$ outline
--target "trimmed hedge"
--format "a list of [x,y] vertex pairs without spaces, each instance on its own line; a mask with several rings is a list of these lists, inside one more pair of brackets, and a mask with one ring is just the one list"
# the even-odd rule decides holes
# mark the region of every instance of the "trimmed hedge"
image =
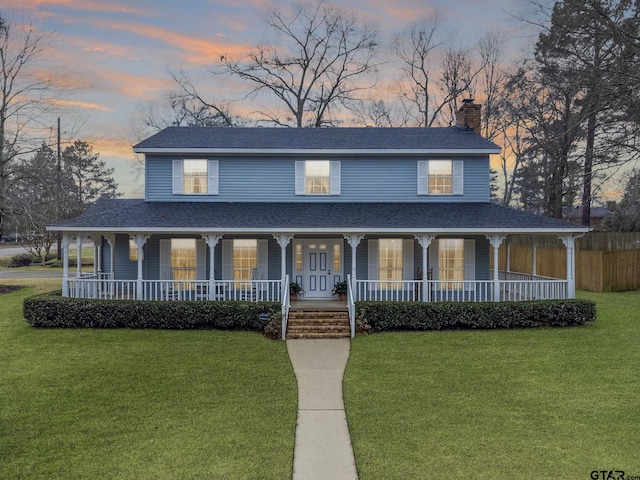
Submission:
[[525,328],[584,325],[593,322],[596,316],[595,303],[583,300],[550,300],[546,301],[483,303],[445,303],[401,302],[356,302],[356,316],[362,323],[367,324],[375,331],[410,330],[472,329],[513,328]]
[[50,293],[26,298],[23,304],[23,316],[30,325],[41,328],[134,328],[171,329],[232,329],[264,332],[269,322],[281,317],[281,304],[277,302],[199,301],[170,301],[166,302],[127,300],[120,301],[64,298],[57,294]]

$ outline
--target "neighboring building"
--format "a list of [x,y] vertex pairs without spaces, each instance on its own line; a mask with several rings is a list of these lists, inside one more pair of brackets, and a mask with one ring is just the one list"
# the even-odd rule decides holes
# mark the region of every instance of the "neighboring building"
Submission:
[[[591,224],[590,226],[599,230],[603,228],[605,219],[613,214],[616,208],[616,201],[609,201],[606,206],[592,206],[590,212]],[[572,208],[563,208],[563,218],[572,223],[577,224],[582,224],[582,206],[576,206]]]
[[[508,300],[574,297],[574,239],[590,229],[490,204],[490,155],[501,151],[496,145],[479,135],[480,107],[467,100],[459,112],[458,127],[434,128],[347,128],[325,129],[169,127],[135,146],[134,151],[145,155],[145,198],[102,200],[77,218],[49,227],[64,232],[64,292],[65,296],[155,299],[274,299],[288,303],[288,280],[299,282],[306,293],[305,299],[330,299],[335,282],[351,279],[350,304],[359,299],[421,300]],[[568,250],[566,279],[507,277],[490,268],[490,258],[508,235],[555,234],[562,239]],[[68,245],[73,236],[94,238],[98,260],[95,273],[88,278],[78,271],[75,278],[68,277]]]

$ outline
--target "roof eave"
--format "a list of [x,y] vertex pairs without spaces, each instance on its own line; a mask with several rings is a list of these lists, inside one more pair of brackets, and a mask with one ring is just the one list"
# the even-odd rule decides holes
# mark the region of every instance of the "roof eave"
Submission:
[[355,227],[342,228],[338,227],[324,228],[283,228],[279,227],[261,228],[220,228],[198,227],[78,227],[48,225],[47,231],[99,233],[111,232],[126,233],[139,233],[202,234],[271,234],[275,233],[282,234],[382,234],[398,233],[407,234],[464,234],[473,235],[496,234],[574,234],[587,233],[593,229],[583,226],[556,228],[438,228],[387,228]]
[[191,154],[200,155],[204,154],[221,155],[335,155],[371,155],[375,156],[396,155],[482,155],[500,154],[501,149],[497,148],[469,149],[452,148],[416,149],[314,149],[299,148],[291,149],[287,148],[277,149],[235,148],[181,148],[133,147],[134,153],[149,154]]

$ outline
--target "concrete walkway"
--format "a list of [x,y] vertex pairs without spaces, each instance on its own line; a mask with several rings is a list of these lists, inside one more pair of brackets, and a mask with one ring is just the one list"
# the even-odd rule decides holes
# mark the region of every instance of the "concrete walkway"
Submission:
[[288,352],[296,375],[298,386],[298,414],[294,458],[293,480],[325,479],[330,480],[357,480],[357,475],[351,442],[343,404],[342,387],[343,374],[350,353],[350,339],[313,340],[297,339],[287,341]]

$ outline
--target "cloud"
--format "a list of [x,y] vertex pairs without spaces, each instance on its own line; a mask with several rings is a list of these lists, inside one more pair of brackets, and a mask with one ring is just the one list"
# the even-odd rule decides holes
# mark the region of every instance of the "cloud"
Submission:
[[115,13],[120,13],[140,15],[148,15],[149,11],[122,6],[113,1],[104,2],[100,2],[88,0],[3,0],[5,8],[15,8],[31,10],[36,10],[48,6],[96,12]]
[[54,99],[49,101],[49,103],[58,106],[78,108],[83,109],[96,110],[108,112],[113,111],[115,109],[94,103],[89,102],[72,100],[62,99]]
[[180,34],[172,30],[139,23],[117,23],[97,22],[97,26],[114,30],[120,30],[139,35],[178,49],[184,53],[188,62],[196,64],[209,64],[220,59],[220,55],[227,55],[231,57],[235,57],[246,53],[247,47],[243,45],[220,42],[214,42]]

